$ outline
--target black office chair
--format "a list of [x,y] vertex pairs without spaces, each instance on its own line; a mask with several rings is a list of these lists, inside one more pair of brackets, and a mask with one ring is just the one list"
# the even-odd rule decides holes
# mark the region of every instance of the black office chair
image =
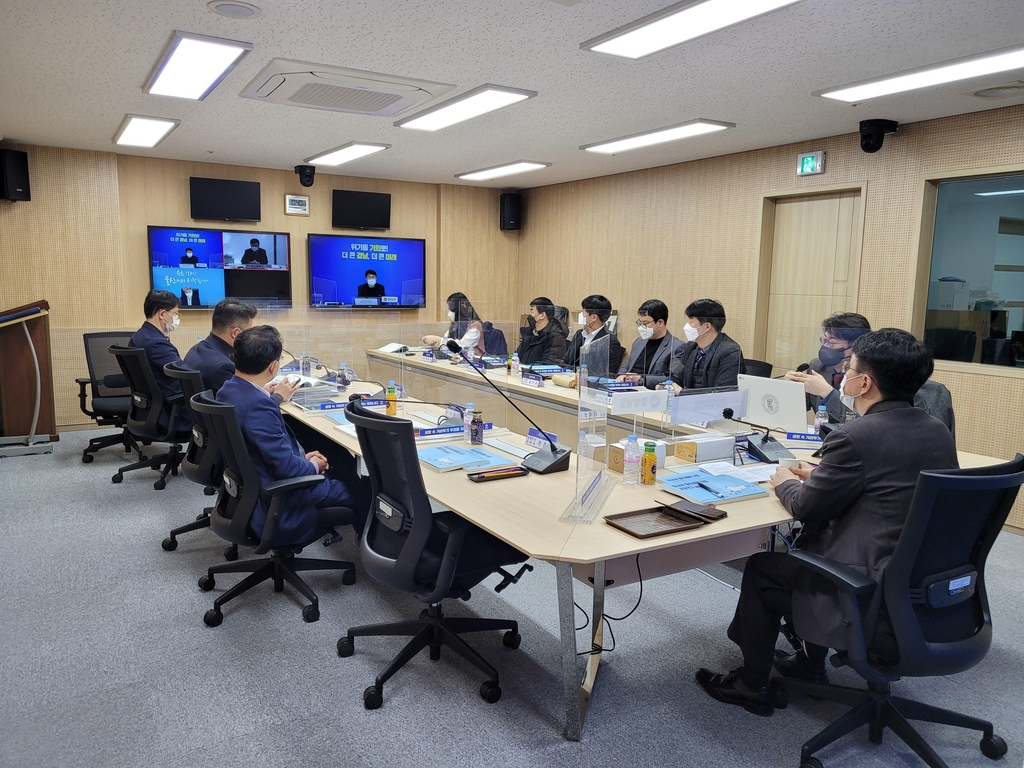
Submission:
[[169,447],[167,452],[151,457],[144,457],[137,462],[120,468],[112,478],[112,482],[121,483],[124,473],[148,467],[160,471],[160,477],[154,484],[154,489],[161,490],[165,488],[168,475],[177,475],[182,455],[179,445],[188,441],[190,433],[178,430],[179,415],[186,407],[183,395],[176,395],[171,401],[171,407],[166,427],[160,424],[165,400],[150,366],[145,350],[141,348],[113,345],[108,348],[117,360],[131,391],[131,401],[126,423],[128,430],[136,439],[150,442],[167,443]]
[[[192,410],[192,432],[180,465],[182,472],[187,479],[204,487],[205,495],[214,495],[221,484],[223,467],[221,457],[209,438],[209,430],[202,414]],[[179,381],[184,396],[191,410],[192,398],[205,390],[200,372],[185,367],[184,363],[172,362],[164,366],[164,372],[168,376]],[[210,515],[213,507],[206,507],[193,521],[171,530],[169,536],[162,541],[162,549],[173,552],[177,547],[177,537],[185,533],[210,527]],[[233,544],[226,548],[224,555],[227,560],[232,561],[238,558],[238,544]]]
[[771,378],[773,367],[771,363],[762,361],[744,358],[743,361],[743,374],[766,378]]
[[968,362],[973,362],[977,336],[976,331],[945,328],[931,328],[925,330],[925,336],[924,343],[932,352],[935,359]]
[[444,598],[470,599],[469,589],[494,572],[504,575],[497,592],[517,581],[530,566],[525,564],[514,576],[504,571],[501,566],[522,563],[528,557],[448,510],[433,513],[422,479],[411,422],[375,413],[351,401],[344,412],[355,427],[372,486],[373,500],[360,543],[362,565],[373,578],[389,586],[410,593],[427,605],[418,620],[351,628],[337,643],[338,656],[352,656],[356,636],[409,636],[413,637],[362,694],[366,709],[381,707],[383,684],[423,649],[429,647],[431,660],[438,660],[444,644],[489,676],[480,689],[481,696],[491,704],[499,700],[501,692],[497,670],[459,636],[464,633],[504,629],[503,645],[516,650],[521,642],[517,621],[474,618],[444,618],[441,603]]
[[[1013,461],[992,467],[921,473],[905,524],[881,586],[855,569],[808,552],[789,552],[812,571],[835,585],[846,631],[846,650],[832,656],[833,666],[851,665],[868,684],[867,690],[782,678],[777,679],[787,689],[847,705],[853,708],[802,746],[801,768],[821,768],[822,763],[811,755],[861,726],[869,725],[869,741],[881,744],[884,728],[889,728],[932,768],[946,768],[946,764],[908,721],[917,720],[982,731],[981,750],[985,756],[996,760],[1007,753],[1005,741],[994,733],[992,722],[891,695],[890,684],[903,677],[942,676],[962,672],[981,662],[990,647],[992,630],[984,577],[986,558],[1010,511],[1024,478],[1024,456],[1018,454]],[[882,588],[893,634],[876,633],[873,644],[864,635],[859,604],[877,588]]]
[[1015,367],[1018,363],[1013,341],[1003,338],[990,337],[982,339],[980,362],[984,364],[1007,366]]
[[501,357],[507,357],[508,351],[507,340],[502,330],[494,328],[492,323],[488,321],[483,323],[483,336],[485,352],[489,355]]
[[[301,610],[305,622],[316,622],[320,617],[317,595],[298,574],[302,571],[321,570],[343,570],[342,582],[348,586],[356,582],[353,562],[295,557],[303,548],[322,536],[330,535],[324,547],[342,539],[331,525],[318,525],[311,540],[280,547],[275,542],[282,501],[290,494],[302,492],[326,480],[322,474],[280,480],[261,487],[260,479],[251,460],[232,405],[218,403],[208,391],[192,397],[192,410],[202,415],[205,420],[213,450],[217,450],[223,460],[222,481],[217,500],[210,517],[211,527],[218,536],[231,543],[253,548],[256,555],[270,554],[267,558],[211,566],[198,583],[203,592],[215,588],[215,574],[232,573],[249,573],[246,577],[218,597],[204,616],[204,623],[211,627],[217,627],[223,620],[222,605],[266,580],[273,579],[275,592],[283,591],[285,580],[311,602]],[[351,523],[352,511],[345,507],[316,509],[317,519],[330,519],[338,525]],[[262,491],[270,500],[265,523],[261,531],[255,533],[249,525]]]
[[[142,449],[125,426],[130,404],[131,392],[116,360],[110,353],[109,348],[111,344],[127,345],[133,332],[123,332],[83,333],[86,359],[89,373],[88,378],[77,378],[81,411],[99,426],[121,429],[120,434],[107,435],[91,439],[82,456],[83,463],[91,463],[97,451],[115,445],[122,445],[125,453],[136,452],[141,461],[144,457]],[[87,404],[87,389],[91,399],[91,411]]]

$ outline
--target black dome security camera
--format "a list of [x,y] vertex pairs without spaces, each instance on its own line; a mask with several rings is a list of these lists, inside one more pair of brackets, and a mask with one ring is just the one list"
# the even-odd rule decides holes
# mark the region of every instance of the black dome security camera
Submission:
[[310,187],[314,184],[315,166],[311,165],[297,165],[294,169],[295,172],[299,177],[300,184],[304,187]]
[[860,145],[862,150],[867,153],[875,153],[879,151],[883,144],[885,134],[897,132],[898,125],[896,121],[880,119],[862,120],[859,127],[860,135]]

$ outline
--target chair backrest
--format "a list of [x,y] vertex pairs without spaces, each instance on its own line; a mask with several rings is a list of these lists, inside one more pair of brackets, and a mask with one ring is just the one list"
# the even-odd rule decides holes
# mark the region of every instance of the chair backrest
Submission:
[[507,356],[508,352],[507,340],[502,330],[494,328],[490,322],[483,323],[483,332],[484,346],[486,354],[490,355],[503,357]]
[[191,437],[181,464],[183,474],[191,481],[204,486],[219,487],[221,480],[222,462],[219,452],[212,447],[209,437],[209,430],[204,416],[192,409],[192,398],[206,390],[200,372],[186,367],[183,362],[172,361],[164,366],[164,373],[179,382],[193,417]]
[[771,378],[773,367],[772,363],[745,358],[743,360],[743,374],[766,378]]
[[426,554],[429,558],[428,546],[434,527],[432,509],[423,481],[411,422],[373,412],[352,401],[346,407],[346,417],[354,424],[372,487],[372,502],[360,544],[362,564],[373,578],[392,587],[413,593],[420,591],[425,578],[435,575],[441,564],[439,555],[431,573],[425,574],[421,561]]
[[211,512],[211,527],[218,536],[230,542],[247,546],[258,546],[262,540],[272,541],[277,528],[277,515],[268,514],[264,530],[255,537],[249,530],[250,521],[258,503],[261,485],[259,476],[250,458],[247,447],[236,417],[234,406],[216,401],[212,392],[208,390],[191,397],[191,410],[202,417],[207,426],[210,447],[220,455],[223,463],[222,480],[216,504]]
[[156,380],[144,348],[110,345],[109,350],[115,357],[129,385],[131,400],[126,426],[133,435],[156,440],[162,440],[168,436],[169,430],[160,427],[159,422],[163,411],[164,397]]
[[973,362],[977,336],[976,331],[944,328],[932,328],[925,331],[925,345],[932,350],[935,359],[950,360],[965,362]]
[[914,400],[914,405],[945,424],[955,438],[955,417],[952,400],[952,395],[946,386],[936,380],[928,379],[921,387],[916,394]]
[[991,620],[983,576],[987,556],[1010,511],[1024,478],[1024,456],[1018,454],[1014,460],[1000,465],[974,469],[921,472],[904,527],[885,574],[883,587],[885,602],[899,650],[897,674],[915,676],[950,675],[973,667],[986,655],[991,641]]
[[92,397],[125,397],[131,395],[129,386],[113,387],[103,383],[106,377],[124,376],[116,359],[110,352],[110,345],[127,346],[134,332],[130,331],[83,333],[85,352],[91,386]]

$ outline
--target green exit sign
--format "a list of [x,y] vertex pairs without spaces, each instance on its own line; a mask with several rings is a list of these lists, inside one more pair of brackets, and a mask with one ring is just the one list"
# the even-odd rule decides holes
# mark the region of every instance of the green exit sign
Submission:
[[824,172],[824,151],[818,151],[818,152],[799,154],[796,172],[798,176],[820,174]]

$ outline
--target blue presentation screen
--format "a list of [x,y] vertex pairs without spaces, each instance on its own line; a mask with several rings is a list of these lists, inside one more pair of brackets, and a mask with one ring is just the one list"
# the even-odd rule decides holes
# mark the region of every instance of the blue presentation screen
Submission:
[[149,226],[148,231],[152,284],[153,288],[167,290],[179,297],[181,309],[211,307],[226,297],[244,299],[263,304],[291,306],[291,289],[289,251],[289,235],[284,233]]
[[407,239],[309,234],[308,249],[310,268],[310,302],[313,307],[342,306],[376,308],[421,308],[425,306],[425,241],[421,239]]

